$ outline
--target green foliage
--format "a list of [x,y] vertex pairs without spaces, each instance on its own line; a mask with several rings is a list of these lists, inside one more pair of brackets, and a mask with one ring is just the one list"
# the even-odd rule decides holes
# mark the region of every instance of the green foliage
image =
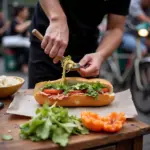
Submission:
[[70,91],[77,90],[85,90],[85,94],[89,96],[91,96],[95,98],[97,98],[99,93],[101,90],[101,89],[105,87],[104,85],[98,82],[93,82],[95,83],[79,83],[71,85],[67,84],[63,84],[59,83],[55,84],[50,84],[50,83],[44,86],[41,90],[55,88],[53,89],[62,90],[64,91],[64,94],[66,94]]
[[79,118],[78,118],[74,116],[69,116],[67,108],[59,107],[57,107],[54,105],[50,107],[46,104],[42,107],[37,109],[36,112],[36,116],[31,119],[31,120],[20,126],[20,137],[23,139],[29,139],[36,142],[37,141],[45,140],[50,139],[55,143],[56,143],[63,147],[67,145],[69,137],[70,136],[73,134],[88,134],[88,130],[83,126]]

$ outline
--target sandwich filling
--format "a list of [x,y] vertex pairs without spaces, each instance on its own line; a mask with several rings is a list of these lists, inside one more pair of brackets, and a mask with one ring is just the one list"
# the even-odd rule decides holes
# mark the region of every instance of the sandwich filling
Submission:
[[60,100],[71,95],[76,94],[80,95],[84,94],[88,96],[90,96],[96,99],[97,99],[99,94],[108,93],[110,92],[109,88],[99,82],[95,82],[93,83],[85,83],[69,84],[63,84],[59,83],[55,84],[50,83],[46,84],[42,89],[41,87],[41,94],[48,96],[50,98],[56,99],[60,99]]

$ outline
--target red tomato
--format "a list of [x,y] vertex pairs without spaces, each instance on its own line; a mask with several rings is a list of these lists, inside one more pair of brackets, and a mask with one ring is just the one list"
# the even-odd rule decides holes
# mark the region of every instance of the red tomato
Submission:
[[44,89],[44,91],[43,92],[47,94],[51,94],[55,95],[60,94],[64,91],[63,90],[51,89]]
[[108,88],[104,88],[101,90],[105,93],[109,92],[109,89]]
[[72,90],[74,91],[70,91],[69,94],[73,94],[84,93],[82,90]]

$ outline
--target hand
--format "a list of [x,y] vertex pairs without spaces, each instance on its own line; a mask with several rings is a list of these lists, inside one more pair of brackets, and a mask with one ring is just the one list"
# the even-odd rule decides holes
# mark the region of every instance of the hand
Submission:
[[54,63],[56,63],[60,60],[56,58],[61,58],[64,54],[66,47],[67,49],[69,35],[69,31],[68,27],[67,22],[66,20],[54,20],[56,21],[51,21],[51,22],[49,26],[46,31],[44,38],[41,44],[41,46],[44,50],[44,52],[50,56],[51,58],[55,58],[53,60]]
[[31,25],[31,21],[29,20],[25,22],[28,27]]
[[101,66],[104,60],[104,58],[98,53],[100,52],[98,52],[94,53],[88,54],[83,57],[79,63],[83,68],[80,68],[79,72],[81,76],[86,77],[95,77],[99,75],[100,69]]

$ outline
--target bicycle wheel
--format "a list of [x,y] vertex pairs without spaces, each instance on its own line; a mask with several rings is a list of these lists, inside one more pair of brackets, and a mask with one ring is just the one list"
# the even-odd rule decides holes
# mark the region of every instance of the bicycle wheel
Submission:
[[150,113],[150,63],[145,63],[140,65],[140,74],[141,82],[144,88],[145,89],[141,91],[137,86],[135,77],[135,73],[133,76],[131,83],[131,91],[133,100],[135,105],[138,110],[144,113]]
[[122,84],[121,86],[116,78],[114,73],[111,68],[109,64],[109,62],[106,62],[102,65],[100,73],[100,78],[103,78],[109,81],[110,81],[110,82],[113,86],[113,90],[114,92],[118,92],[121,91],[122,87]]
[[114,78],[115,78],[112,71],[110,66],[108,62],[106,61],[102,66],[100,72],[100,78],[103,78],[109,81],[113,84],[114,82]]

